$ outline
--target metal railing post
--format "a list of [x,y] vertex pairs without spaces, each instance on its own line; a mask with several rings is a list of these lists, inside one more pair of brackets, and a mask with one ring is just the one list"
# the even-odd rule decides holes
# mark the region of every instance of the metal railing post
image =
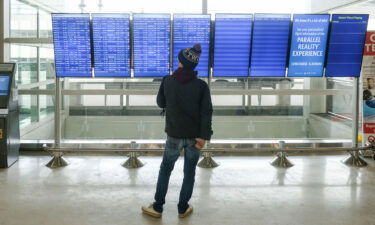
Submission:
[[138,158],[139,154],[140,153],[136,152],[137,143],[134,141],[132,141],[131,144],[131,149],[135,150],[133,152],[129,152],[128,157],[128,159],[123,163],[121,165],[126,168],[131,169],[143,167],[144,165]]
[[285,142],[283,141],[279,141],[279,152],[277,152],[277,158],[272,162],[271,163],[272,166],[282,168],[288,168],[294,166],[294,164],[290,162],[287,158],[287,155],[285,151]]
[[[353,84],[353,92],[352,97],[353,101],[352,108],[352,147],[357,149],[358,145],[358,134],[359,112],[359,77],[354,77]],[[349,158],[346,159],[342,162],[348,166],[360,167],[364,167],[368,165],[366,161],[360,156],[359,151],[351,151],[350,154]]]
[[[212,152],[207,151],[203,151],[202,154],[203,158],[198,164],[199,167],[204,168],[214,168],[219,166],[219,164],[212,158],[213,154]],[[209,144],[210,143],[207,143],[207,147]]]
[[[56,77],[55,80],[55,103],[54,118],[55,116],[54,125],[54,148],[60,148],[61,142],[61,120],[60,116],[61,100],[61,83],[60,78]],[[68,165],[68,163],[63,157],[63,152],[54,152],[51,154],[53,158],[46,164],[47,167],[54,168],[63,167]]]

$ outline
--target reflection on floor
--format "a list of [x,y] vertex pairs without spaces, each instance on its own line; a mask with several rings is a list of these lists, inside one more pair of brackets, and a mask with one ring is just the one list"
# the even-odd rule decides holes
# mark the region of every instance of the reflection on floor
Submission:
[[271,157],[215,157],[222,164],[214,169],[197,169],[196,186],[191,203],[195,206],[195,212],[190,218],[178,219],[176,205],[182,178],[182,160],[179,160],[172,175],[164,214],[161,220],[149,218],[141,214],[140,209],[141,205],[152,201],[161,157],[140,157],[147,164],[142,168],[135,170],[127,170],[120,166],[125,158],[112,156],[73,156],[65,157],[72,163],[66,168],[52,170],[44,166],[50,157],[40,156],[22,156],[19,162],[9,169],[0,169],[0,225],[19,224],[38,225],[42,224],[77,225],[158,224],[193,224],[198,225],[221,224],[240,225],[245,224],[266,225],[279,224],[299,224],[308,225],[317,224],[366,225],[375,224],[375,191],[375,162],[369,159],[369,167],[359,169],[347,167],[339,161],[346,156],[299,156],[289,157],[296,165],[289,169],[276,169],[270,166]]

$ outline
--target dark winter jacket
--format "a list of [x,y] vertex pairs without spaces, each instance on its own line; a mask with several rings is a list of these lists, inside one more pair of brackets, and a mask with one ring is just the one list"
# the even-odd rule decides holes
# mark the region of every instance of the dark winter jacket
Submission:
[[202,80],[197,78],[197,72],[186,70],[179,68],[172,75],[168,75],[163,78],[157,97],[157,102],[158,106],[166,110],[166,124],[165,131],[169,136],[177,138],[201,138],[206,140],[210,140],[212,133],[212,129],[211,125],[212,121],[212,106],[210,92],[207,83]]

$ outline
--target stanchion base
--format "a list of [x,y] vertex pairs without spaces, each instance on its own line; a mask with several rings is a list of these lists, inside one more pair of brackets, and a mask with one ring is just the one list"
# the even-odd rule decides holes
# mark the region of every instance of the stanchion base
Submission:
[[212,157],[212,153],[206,152],[205,152],[201,155],[203,155],[203,159],[198,163],[198,166],[202,168],[214,168],[219,166],[219,165]]
[[350,157],[344,160],[343,163],[348,166],[357,167],[364,167],[368,165],[368,164],[361,156],[352,154],[351,153]]
[[282,155],[278,155],[276,159],[272,162],[271,163],[272,166],[280,168],[288,168],[294,166],[294,164],[292,163],[287,159],[285,154],[280,154]]
[[64,167],[68,165],[69,163],[60,155],[56,156],[52,156],[54,157],[45,165],[50,168],[55,168]]
[[131,153],[127,156],[130,157],[121,165],[124,167],[130,169],[139,168],[144,166],[144,164],[137,158],[137,154],[133,153]]
[[366,150],[362,152],[362,156],[366,158],[373,158],[374,156],[374,151],[370,150]]

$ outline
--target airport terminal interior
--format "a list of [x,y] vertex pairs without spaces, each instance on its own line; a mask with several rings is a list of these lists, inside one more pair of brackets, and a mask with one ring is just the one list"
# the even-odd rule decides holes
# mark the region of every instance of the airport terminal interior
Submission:
[[[375,0],[369,0],[151,0],[123,1],[109,0],[0,0],[0,225],[97,225],[141,224],[248,225],[375,225]],[[161,218],[155,218],[142,211],[141,207],[153,203],[159,171],[166,145],[165,125],[171,103],[166,104],[167,115],[157,104],[157,95],[164,79],[178,69],[181,50],[199,44],[201,52],[196,71],[209,89],[213,107],[211,137],[200,151],[192,197],[188,204],[195,209],[192,214],[182,219],[177,209],[180,191],[187,170],[184,161],[186,151],[181,153],[170,178],[168,193]]]

